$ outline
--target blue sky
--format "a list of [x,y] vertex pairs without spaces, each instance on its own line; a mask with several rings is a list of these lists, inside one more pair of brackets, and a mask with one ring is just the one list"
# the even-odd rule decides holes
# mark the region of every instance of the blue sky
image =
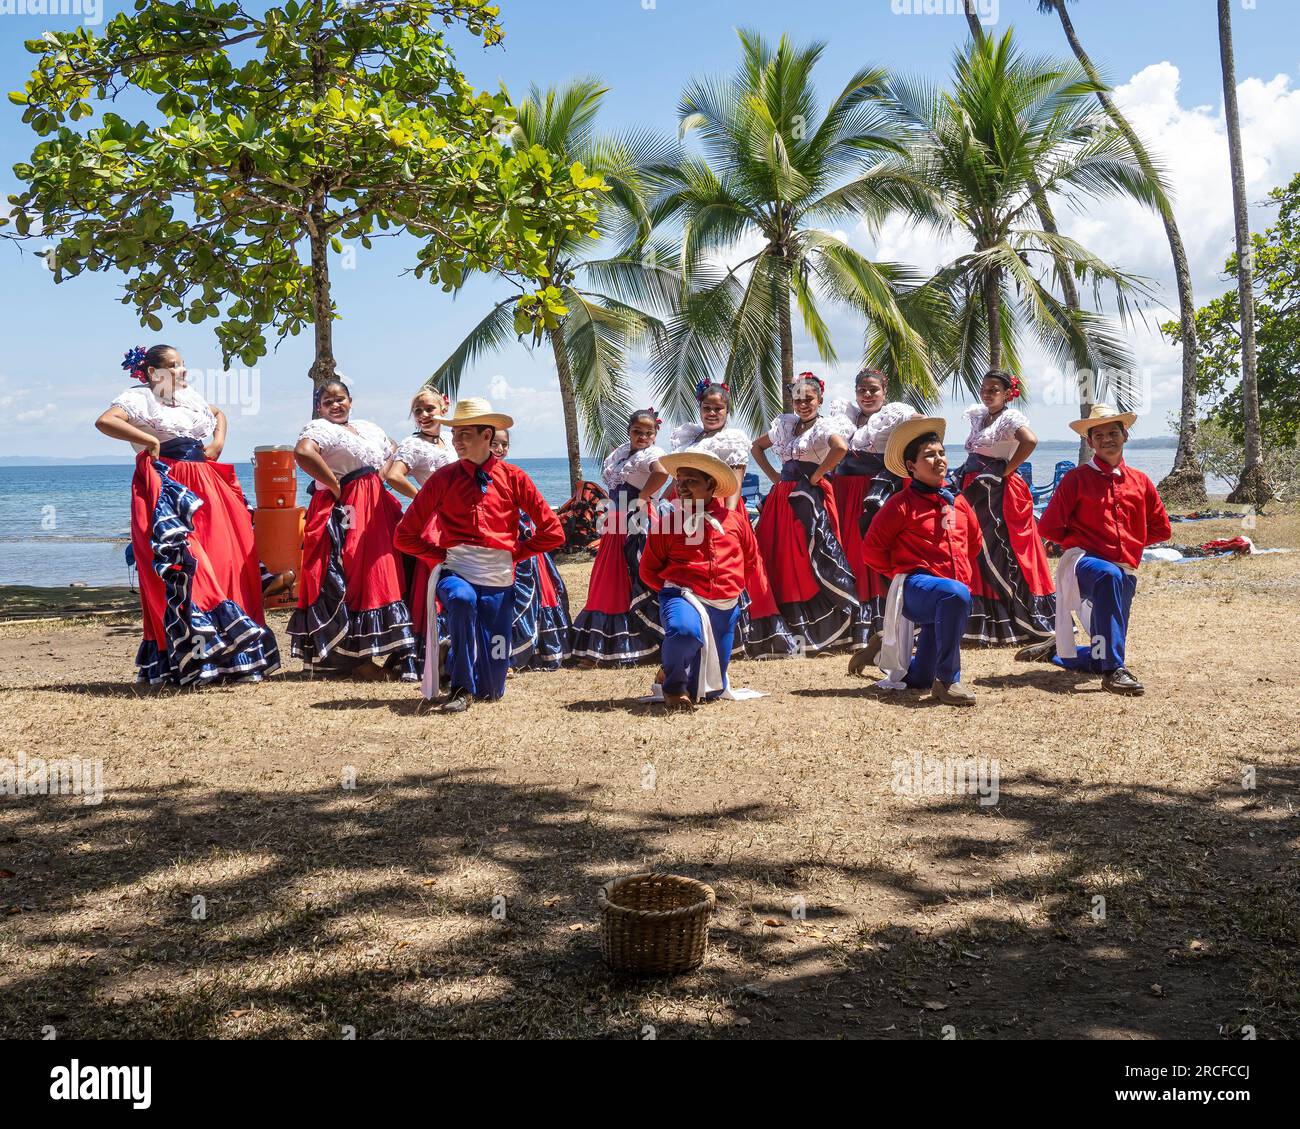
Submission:
[[[944,7],[942,0],[821,0],[799,6],[767,0],[501,0],[505,46],[485,50],[468,36],[454,36],[462,68],[477,86],[492,87],[502,80],[517,97],[533,82],[550,85],[580,74],[597,74],[610,84],[602,122],[611,130],[636,125],[672,131],[680,89],[693,74],[727,72],[736,64],[735,26],[827,43],[816,76],[826,98],[857,68],[870,62],[942,80],[966,31],[961,15],[907,13],[895,9]],[[153,335],[119,302],[121,278],[109,272],[55,284],[38,259],[0,244],[5,349],[0,361],[0,455],[86,455],[124,450],[92,429],[93,419],[126,383],[117,363],[126,347],[161,339],[179,345],[190,368],[215,372],[221,361],[210,325],[172,327]],[[1228,288],[1218,273],[1231,247],[1230,189],[1221,117],[1222,96],[1213,0],[1082,0],[1071,8],[1077,30],[1172,175],[1200,303]],[[342,319],[335,326],[336,354],[356,393],[355,413],[402,435],[409,395],[482,314],[500,287],[477,280],[454,299],[402,272],[413,260],[413,245],[384,240],[374,252],[358,251],[354,269],[333,272]],[[1249,193],[1256,203],[1300,168],[1300,6],[1293,0],[1248,0],[1233,7]],[[310,343],[306,334],[260,362],[257,380],[225,406],[232,423],[226,457],[243,459],[255,444],[293,441],[307,413]],[[518,419],[513,450],[517,456],[561,455],[564,443],[549,357],[513,346],[479,365],[462,391],[489,396]],[[1065,228],[1110,261],[1151,278],[1172,304],[1166,248],[1158,220],[1133,208],[1110,206],[1062,219]],[[1132,339],[1151,390],[1143,433],[1162,434],[1177,397],[1177,354],[1153,330],[1168,314],[1156,309]],[[79,17],[19,14],[20,0],[0,0],[0,71],[6,91],[20,87],[29,70],[22,40],[79,22]],[[883,232],[846,231],[853,244],[887,257],[933,267],[946,253],[929,234],[889,224]],[[1056,18],[1039,15],[1033,0],[998,0],[996,29],[1014,24],[1020,45],[1034,52],[1067,53]],[[847,390],[860,346],[861,325],[846,315],[831,320],[841,364],[822,366],[804,339],[796,344],[798,366],[825,373],[833,390]],[[1032,354],[1024,367],[1033,393],[1027,406],[1041,437],[1062,438],[1073,409],[1049,391],[1057,385]],[[0,108],[0,190],[17,191],[11,166],[29,154],[35,139],[7,100]],[[1271,215],[1257,205],[1253,222],[1260,227]],[[955,422],[965,401],[944,405]],[[102,0],[106,18],[124,6]]]

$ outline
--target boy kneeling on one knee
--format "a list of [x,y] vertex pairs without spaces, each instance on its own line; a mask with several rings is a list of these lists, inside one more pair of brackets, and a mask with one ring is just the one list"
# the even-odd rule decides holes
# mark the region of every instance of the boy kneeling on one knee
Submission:
[[659,458],[662,465],[675,479],[677,497],[673,511],[649,532],[639,567],[643,583],[658,594],[664,637],[662,646],[663,694],[666,706],[690,709],[697,699],[713,700],[728,693],[727,672],[740,609],[739,598],[746,589],[755,600],[767,591],[767,581],[754,534],[743,506],[729,510],[725,500],[739,491],[740,484],[734,470],[715,457],[700,451],[688,450]]
[[[948,466],[943,443],[946,424],[942,418],[917,417],[898,425],[888,441],[884,463],[891,472],[910,481],[885,503],[871,524],[863,550],[866,565],[892,579],[885,603],[885,624],[879,639],[879,664],[888,677],[876,685],[886,689],[929,688],[936,699],[947,705],[973,706],[975,694],[960,683],[960,647],[971,609],[970,579],[982,542],[977,519],[966,499],[949,491],[944,484]],[[913,649],[913,628],[921,628]]]

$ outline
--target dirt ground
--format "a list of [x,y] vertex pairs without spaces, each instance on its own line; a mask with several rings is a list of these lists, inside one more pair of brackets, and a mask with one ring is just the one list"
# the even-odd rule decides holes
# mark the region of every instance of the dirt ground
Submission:
[[[313,680],[292,668],[260,686],[142,693],[130,683],[137,633],[130,618],[0,626],[0,755],[102,759],[105,795],[97,806],[70,796],[0,796],[0,1036],[35,1038],[50,1025],[60,1037],[509,1037],[1238,1038],[1300,1035],[1300,869],[1297,865],[1300,553],[1142,569],[1129,662],[1149,690],[1141,700],[1104,695],[1097,680],[1013,662],[1010,650],[968,651],[962,676],[980,697],[975,710],[943,708],[916,694],[884,695],[845,673],[845,656],[733,665],[733,681],[771,694],[760,701],[719,703],[682,717],[630,702],[647,688],[649,670],[537,673],[512,678],[505,701],[453,719],[419,715],[411,687]],[[678,979],[643,982],[614,978],[600,962],[596,887],[613,876],[653,868],[695,876],[713,885],[719,901],[704,968]],[[899,765],[916,757],[997,759],[998,802],[898,787]],[[1300,517],[1261,518],[1255,541],[1300,549]],[[1176,525],[1176,543],[1238,534],[1236,522]],[[575,608],[582,605],[587,566],[564,566]]]

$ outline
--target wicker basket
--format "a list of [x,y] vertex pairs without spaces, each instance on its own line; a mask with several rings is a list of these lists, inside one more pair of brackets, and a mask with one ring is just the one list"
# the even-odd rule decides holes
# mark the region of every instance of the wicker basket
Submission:
[[602,917],[602,955],[614,971],[637,975],[665,975],[692,970],[702,964],[707,942],[708,922],[717,900],[711,887],[693,879],[669,874],[643,873],[617,878],[599,888],[598,899]]

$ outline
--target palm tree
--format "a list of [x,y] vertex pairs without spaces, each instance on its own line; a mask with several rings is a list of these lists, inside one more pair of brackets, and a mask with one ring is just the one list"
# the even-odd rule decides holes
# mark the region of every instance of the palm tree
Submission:
[[[836,223],[877,222],[898,206],[928,215],[934,210],[927,189],[902,168],[882,173],[880,159],[899,150],[873,97],[884,75],[870,67],[854,74],[821,116],[812,84],[812,72],[823,51],[822,43],[799,48],[783,35],[774,47],[753,31],[739,30],[743,63],[730,79],[695,79],[684,89],[679,108],[681,137],[699,139],[702,153],[687,152],[648,171],[658,188],[652,214],[657,224],[680,221],[683,303],[669,324],[667,347],[659,353],[652,376],[658,394],[672,411],[689,412],[689,390],[701,376],[729,382],[737,412],[754,429],[764,428],[778,405],[789,411],[794,352],[792,302],[821,359],[829,364],[838,358],[821,307],[825,297],[863,315],[892,349],[902,385],[922,400],[935,395],[925,341],[908,317],[905,300],[910,284],[921,281],[899,265],[870,261],[833,231]],[[755,238],[760,248],[733,266],[715,262]]]
[[988,368],[1018,368],[1021,337],[1030,330],[1064,368],[1092,370],[1099,385],[1111,384],[1119,401],[1133,399],[1132,356],[1111,322],[1090,310],[1068,308],[1047,282],[1090,284],[1097,302],[1103,288],[1113,289],[1121,318],[1128,320],[1130,298],[1147,295],[1144,282],[1110,265],[1041,220],[1050,195],[1073,203],[1117,193],[1150,202],[1155,186],[1138,166],[1124,138],[1092,104],[1096,86],[1071,62],[1022,58],[1007,32],[999,41],[983,35],[956,55],[953,91],[940,92],[923,83],[894,76],[883,83],[882,98],[907,138],[901,169],[933,189],[940,215],[925,220],[944,234],[962,230],[972,241],[973,249],[939,270],[924,289],[941,294],[951,310],[954,331],[942,363],[958,385],[974,392]]
[[1163,222],[1173,261],[1179,308],[1180,333],[1182,344],[1182,383],[1178,445],[1172,470],[1159,484],[1159,491],[1169,500],[1184,505],[1203,505],[1207,500],[1202,469],[1196,455],[1197,397],[1197,354],[1194,301],[1189,264],[1170,198],[1146,146],[1111,97],[1090,57],[1081,44],[1066,8],[1065,0],[1036,0],[1040,12],[1057,14],[1073,53],[1089,78],[1098,86],[1097,96],[1111,122],[1120,130],[1148,179],[1158,187],[1156,206]]
[[1221,64],[1233,192],[1241,330],[1242,374],[1245,450],[1244,466],[1238,486],[1228,500],[1261,507],[1271,500],[1273,492],[1262,464],[1262,439],[1258,393],[1253,280],[1253,261],[1245,187],[1229,0],[1218,0],[1218,21]]
[[[535,145],[603,176],[607,187],[596,235],[577,231],[549,256],[549,284],[557,289],[564,312],[544,333],[553,354],[563,410],[571,485],[574,490],[583,479],[578,424],[581,415],[589,447],[600,455],[621,440],[629,409],[628,354],[666,331],[659,314],[670,308],[678,292],[672,254],[649,243],[650,224],[638,171],[641,163],[663,160],[670,148],[647,133],[618,140],[602,137],[595,131],[595,119],[608,88],[593,78],[580,78],[557,89],[533,86],[518,106],[510,141],[524,147]],[[521,292],[497,303],[427,381],[454,396],[467,369],[479,358],[520,337],[514,311],[528,283],[522,278],[515,280]],[[604,253],[611,242],[616,251]]]

